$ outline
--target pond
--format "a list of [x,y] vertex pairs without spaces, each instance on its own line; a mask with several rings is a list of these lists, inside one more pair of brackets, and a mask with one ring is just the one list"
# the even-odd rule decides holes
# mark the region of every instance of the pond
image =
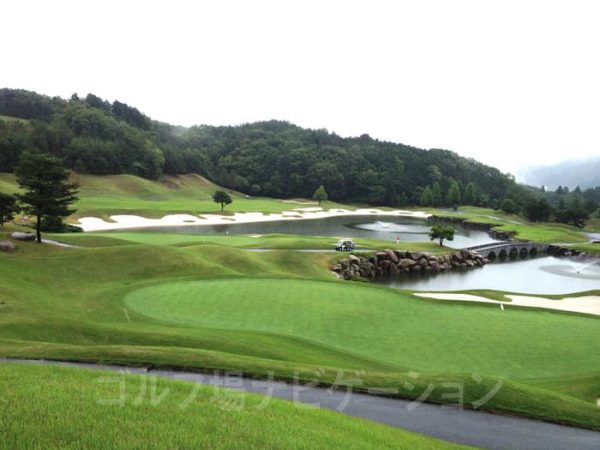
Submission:
[[[360,238],[377,239],[395,243],[397,235],[403,241],[429,241],[429,233],[431,226],[426,220],[407,217],[396,217],[367,215],[369,216],[334,217],[319,219],[278,221],[219,225],[189,225],[178,227],[158,227],[142,229],[146,232],[151,232],[197,234],[219,234],[223,233],[236,234],[288,234],[318,236],[347,237],[355,239],[360,245]],[[448,241],[444,244],[453,248],[461,248],[496,242],[486,232],[466,229],[458,226],[454,241]]]
[[600,233],[593,232],[595,233],[584,233],[589,239],[591,241],[600,241]]
[[409,275],[382,282],[388,286],[396,288],[421,291],[448,291],[478,289],[488,289],[535,294],[564,294],[589,290],[600,289],[600,261],[596,259],[583,260],[579,258],[573,258],[546,256],[515,261],[495,262],[478,269],[462,271],[454,271],[443,273],[433,276],[419,276]]

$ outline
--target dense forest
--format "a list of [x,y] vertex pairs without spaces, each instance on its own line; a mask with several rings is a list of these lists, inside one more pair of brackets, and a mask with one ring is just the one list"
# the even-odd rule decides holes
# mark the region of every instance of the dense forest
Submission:
[[462,203],[499,207],[506,198],[522,209],[529,191],[515,183],[512,177],[474,160],[464,158],[451,151],[435,149],[425,150],[401,144],[380,141],[365,134],[359,137],[343,138],[326,130],[305,129],[283,121],[269,121],[233,126],[197,126],[185,128],[154,121],[135,108],[117,101],[110,103],[92,94],[80,99],[75,93],[69,100],[53,98],[22,90],[0,89],[0,171],[12,173],[24,151],[40,151],[50,153],[63,159],[69,168],[81,173],[102,174],[129,173],[156,180],[163,174],[198,173],[223,186],[249,194],[277,197],[310,197],[318,186],[324,185],[331,200],[394,206],[421,204],[425,206],[454,206]]
[[519,212],[525,215],[529,220],[539,222],[552,220],[558,222],[583,227],[592,214],[599,215],[600,195],[600,187],[589,188],[584,191],[578,186],[572,190],[565,186],[559,186],[555,191],[548,191],[544,187],[540,188],[528,187],[529,192],[520,208],[516,205],[512,205],[510,200],[504,200],[500,206],[504,210],[516,209],[508,212]]

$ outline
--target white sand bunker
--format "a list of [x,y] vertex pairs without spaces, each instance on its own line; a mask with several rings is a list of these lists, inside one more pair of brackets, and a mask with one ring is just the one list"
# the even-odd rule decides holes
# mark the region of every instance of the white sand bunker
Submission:
[[414,293],[415,296],[439,300],[450,301],[475,302],[482,303],[501,304],[505,307],[516,306],[547,309],[595,315],[600,316],[600,296],[593,296],[569,297],[558,300],[552,300],[542,297],[515,295],[505,295],[512,301],[508,302],[502,302],[475,295],[454,293]]
[[236,213],[232,216],[227,216],[216,214],[204,214],[197,216],[186,214],[178,214],[168,215],[158,219],[151,219],[133,215],[118,215],[110,216],[111,223],[96,217],[84,217],[79,219],[78,225],[85,231],[94,231],[117,230],[152,227],[184,226],[189,225],[217,225],[239,223],[252,223],[287,220],[319,219],[333,217],[369,215],[377,215],[403,217],[427,218],[431,215],[424,212],[418,211],[395,210],[365,209],[350,210],[344,209],[331,209],[326,211],[318,207],[298,208],[291,211],[283,211],[279,213],[266,214],[259,212]]
[[294,204],[307,205],[316,205],[319,203],[316,201],[308,201],[290,200],[282,200],[282,203]]
[[307,207],[303,208],[294,208],[294,211],[309,212],[314,212],[323,211],[323,208],[319,207]]

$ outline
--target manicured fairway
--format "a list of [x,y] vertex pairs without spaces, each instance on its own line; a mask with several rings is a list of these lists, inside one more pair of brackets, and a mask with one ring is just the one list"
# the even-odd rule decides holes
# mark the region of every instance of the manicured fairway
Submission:
[[192,384],[159,379],[144,380],[139,376],[65,368],[1,364],[0,369],[0,431],[0,448],[12,449],[29,448],[115,448],[122,449],[145,448],[208,448],[223,449],[246,448],[321,448],[376,449],[380,448],[423,449],[465,448],[420,435],[339,414],[318,409],[299,408],[288,402],[272,399],[265,406],[263,397],[203,386],[195,388]]
[[[226,240],[218,243],[178,243],[167,239],[160,246],[95,235],[77,235],[81,248],[69,249],[19,242],[17,252],[0,254],[0,356],[108,362],[203,370],[236,370],[253,377],[275,376],[291,381],[296,375],[310,383],[317,374],[321,383],[335,383],[340,370],[350,374],[359,369],[363,376],[354,387],[383,389],[408,398],[417,398],[433,383],[432,401],[449,402],[444,385],[451,381],[464,386],[465,402],[475,402],[495,387],[501,375],[503,388],[482,408],[525,415],[600,429],[600,412],[595,399],[600,396],[597,319],[565,314],[507,309],[504,315],[494,306],[443,304],[414,298],[405,293],[368,284],[337,281],[328,268],[340,255],[291,251],[251,252],[230,246]],[[0,238],[7,238],[6,228]]]
[[402,367],[433,372],[463,372],[476,371],[482,374],[523,378],[532,377],[547,377],[591,371],[600,367],[600,353],[595,350],[600,338],[600,323],[597,319],[539,311],[508,309],[503,313],[496,306],[450,305],[422,301],[389,289],[353,284],[301,280],[263,279],[226,279],[164,284],[135,291],[126,296],[125,304],[134,311],[161,321],[196,327],[273,333],[300,338]]
[[[95,247],[131,244],[140,244],[186,246],[212,244],[240,248],[253,249],[296,250],[313,249],[334,250],[338,237],[328,237],[282,234],[249,235],[203,234],[169,233],[146,231],[138,231],[136,232],[120,232],[61,234],[57,233],[50,235],[53,239],[76,245]],[[448,251],[448,247],[440,247],[436,242],[402,242],[399,247],[388,241],[361,238],[355,240],[358,250],[386,248],[392,246],[403,250],[416,251],[427,251],[433,253]]]

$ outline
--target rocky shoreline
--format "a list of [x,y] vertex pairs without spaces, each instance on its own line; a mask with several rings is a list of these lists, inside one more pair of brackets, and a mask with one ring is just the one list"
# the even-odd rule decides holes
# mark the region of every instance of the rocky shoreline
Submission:
[[387,250],[377,252],[372,256],[359,256],[351,254],[346,258],[341,260],[330,269],[346,280],[369,280],[397,276],[401,274],[423,274],[427,273],[434,274],[454,270],[467,270],[482,267],[490,261],[476,252],[464,249],[443,255],[433,255],[421,252],[415,252],[385,249]]

